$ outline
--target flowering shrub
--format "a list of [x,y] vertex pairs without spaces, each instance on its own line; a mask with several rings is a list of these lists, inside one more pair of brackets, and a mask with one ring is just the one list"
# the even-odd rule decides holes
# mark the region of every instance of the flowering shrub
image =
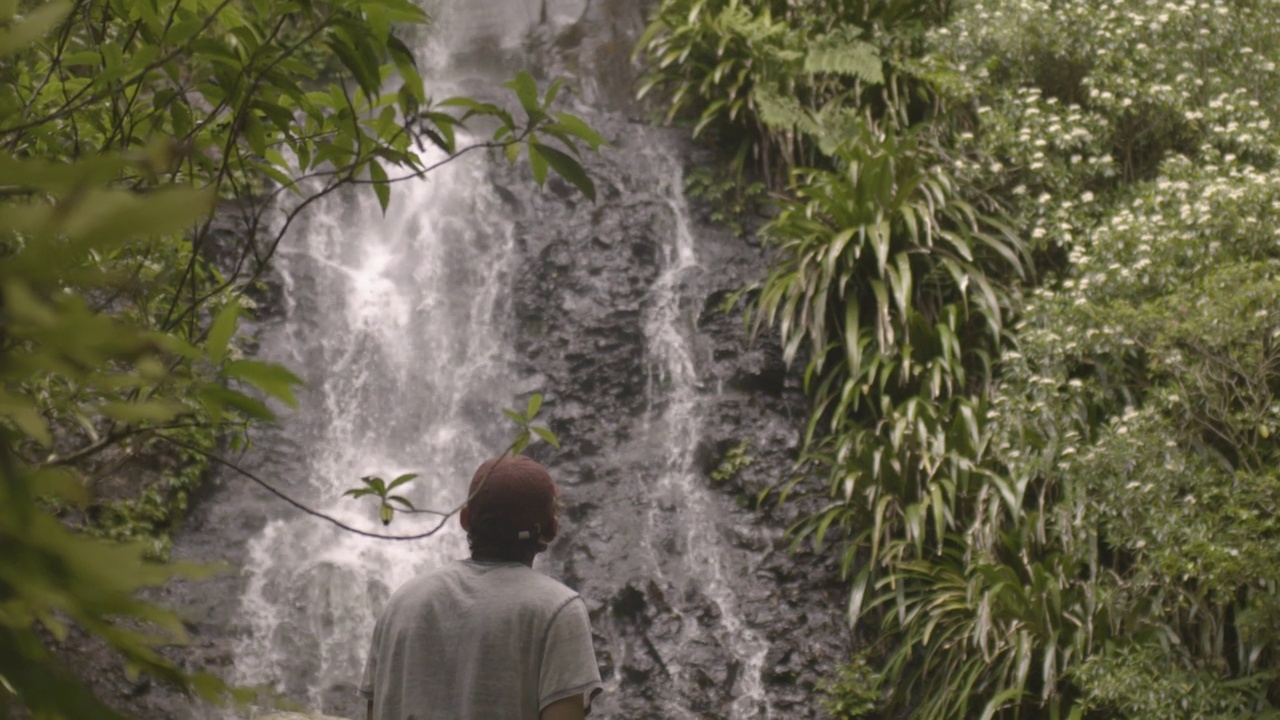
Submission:
[[[804,162],[763,234],[779,256],[755,297],[756,321],[780,327],[789,359],[807,355],[806,386],[813,400],[804,459],[830,472],[823,505],[795,527],[797,541],[833,539],[851,579],[849,620],[878,637],[864,655],[869,674],[836,694],[854,716],[933,718],[1163,718],[1276,717],[1280,710],[1280,224],[1280,15],[1273,0],[960,0],[952,5],[913,0],[834,0],[826,6],[814,2],[752,3],[762,27],[801,7],[805,27],[826,29],[842,19],[885,18],[861,26],[884,62],[884,88],[838,94],[838,113],[824,101],[788,115],[744,90],[755,80],[790,89],[794,67],[750,59],[764,45],[712,28],[695,14],[662,14],[647,42],[660,78],[700,101],[710,128],[727,102],[738,102],[737,121],[793,130],[809,141]],[[1024,247],[1038,271],[1022,278]],[[715,72],[728,56],[735,73]]]
[[[1043,588],[1024,581],[1024,592],[1064,598],[1060,612],[1038,628],[1027,661],[1042,672],[988,681],[989,710],[1045,707],[1083,717],[1259,717],[1280,705],[1280,599],[1280,447],[1272,436],[1280,429],[1280,145],[1275,125],[1280,119],[1280,19],[1269,2],[1091,0],[974,2],[931,36],[935,52],[921,66],[953,103],[970,109],[955,116],[954,163],[975,192],[994,198],[1040,256],[1043,283],[1027,291],[986,415],[993,489],[979,496],[961,546],[978,562],[1027,568],[1047,557],[1071,557],[1078,572],[1061,574]],[[975,603],[970,623],[1036,628],[1010,610],[1002,619]],[[1019,554],[1008,553],[1008,535],[1022,536]],[[1185,694],[1180,704],[1168,696],[1175,685]]]

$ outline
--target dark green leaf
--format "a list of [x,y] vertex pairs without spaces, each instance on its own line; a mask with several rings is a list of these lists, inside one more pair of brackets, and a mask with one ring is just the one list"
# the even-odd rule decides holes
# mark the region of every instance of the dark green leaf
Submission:
[[387,498],[389,502],[393,502],[398,503],[410,511],[416,510],[413,504],[407,499],[402,496],[397,495],[395,496],[390,496]]
[[530,143],[530,152],[535,150],[539,153],[556,173],[575,186],[586,196],[593,201],[597,198],[594,183],[579,162],[563,152],[539,143]]
[[585,141],[593,150],[609,143],[585,122],[576,116],[563,112],[556,112],[555,116],[557,119],[556,126],[562,128],[568,133]]
[[281,365],[255,360],[237,360],[225,364],[225,372],[228,377],[247,382],[263,392],[284,402],[291,407],[296,407],[297,401],[292,388],[303,384],[300,378]]
[[97,409],[106,416],[129,424],[149,422],[161,423],[171,420],[191,411],[186,405],[177,401],[160,399],[154,399],[149,401],[129,402],[110,402],[102,405]]
[[371,160],[369,163],[369,170],[374,189],[382,211],[384,216],[389,205],[391,189],[386,172],[377,161]]
[[230,341],[235,332],[238,323],[239,313],[239,299],[232,295],[228,300],[211,325],[205,347],[211,361],[215,364],[221,364],[226,356]]
[[538,148],[536,144],[530,143],[528,147],[528,156],[529,164],[535,181],[540,187],[544,184],[547,176],[548,168],[548,163]]

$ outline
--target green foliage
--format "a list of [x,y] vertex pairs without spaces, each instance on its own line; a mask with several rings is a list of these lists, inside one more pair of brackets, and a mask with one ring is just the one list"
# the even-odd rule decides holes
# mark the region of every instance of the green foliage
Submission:
[[[277,404],[292,406],[299,379],[283,367],[245,357],[238,322],[254,312],[253,291],[292,220],[313,202],[348,185],[370,185],[385,210],[391,183],[430,171],[418,153],[429,141],[452,157],[477,147],[524,148],[589,195],[594,191],[576,158],[578,141],[597,148],[601,138],[574,116],[552,111],[555,86],[540,100],[531,78],[522,74],[510,85],[527,116],[519,121],[501,108],[460,98],[443,107],[463,107],[459,117],[430,102],[409,50],[395,35],[400,25],[425,23],[425,14],[408,0],[183,0],[167,3],[84,0],[43,4],[0,0],[0,547],[0,717],[119,718],[61,667],[46,644],[73,623],[119,652],[128,668],[212,700],[248,698],[212,676],[186,673],[157,650],[184,639],[180,620],[135,595],[186,569],[150,562],[167,554],[164,535],[141,542],[105,542],[173,530],[215,444],[244,447],[250,423],[272,421]],[[496,138],[459,148],[455,130],[475,115],[498,121]],[[136,475],[134,497],[93,497],[103,485]],[[540,136],[560,142],[564,152],[540,145]],[[524,424],[524,437],[546,431]]]
[[[847,19],[845,3],[739,4],[665,3],[646,41],[654,79],[682,91],[714,128],[720,99],[739,103],[737,135],[761,128],[791,128],[809,142],[808,169],[799,169],[764,236],[779,254],[755,297],[755,324],[779,326],[788,359],[806,360],[805,386],[814,400],[803,461],[830,473],[822,507],[794,527],[797,541],[834,542],[851,582],[849,620],[873,634],[880,717],[1013,718],[1275,717],[1280,703],[1280,507],[1276,505],[1280,392],[1280,217],[1280,22],[1267,1],[972,0],[933,14],[921,3],[864,3],[857,26],[885,63],[885,93],[840,98],[851,113],[815,113],[802,92],[775,103],[751,83],[772,83],[787,61],[788,13],[811,10],[806,27],[829,28]],[[742,77],[726,88],[714,71],[718,51]],[[1019,276],[1029,254],[1040,276]]]
[[[514,80],[505,84],[515,95],[526,117],[524,123],[519,123],[505,110],[493,104],[478,102],[469,98],[452,98],[440,104],[445,107],[460,107],[467,111],[456,122],[461,122],[478,115],[497,119],[500,124],[492,139],[504,148],[508,161],[514,163],[524,151],[534,178],[540,187],[545,183],[549,170],[554,171],[592,200],[596,198],[594,183],[579,163],[579,143],[586,143],[593,151],[608,143],[576,115],[550,110],[563,84],[557,80],[550,85],[542,99],[538,99],[536,83],[529,73],[519,72]],[[570,154],[542,142],[543,136],[555,139]],[[451,145],[447,150],[453,152]]]
[[859,3],[839,3],[836,16],[813,11],[818,3],[775,3],[756,0],[664,0],[656,11],[635,51],[649,62],[638,94],[643,97],[656,88],[670,100],[666,122],[682,117],[692,118],[694,136],[709,132],[730,158],[734,175],[740,176],[749,165],[760,168],[767,180],[784,179],[788,170],[800,162],[814,162],[816,145],[827,140],[826,129],[857,115],[859,101],[866,88],[885,82],[878,48],[863,37],[870,24]]
[[379,516],[384,526],[390,524],[394,517],[397,505],[410,512],[417,511],[410,500],[400,495],[391,495],[390,492],[398,487],[407,483],[418,477],[417,473],[401,474],[389,483],[376,476],[366,476],[360,479],[364,487],[350,489],[344,492],[343,496],[349,496],[355,499],[366,496],[376,496],[379,500]]
[[530,397],[523,412],[508,408],[504,409],[504,415],[517,426],[517,432],[507,451],[515,455],[520,454],[535,437],[549,444],[558,449],[560,447],[558,437],[547,427],[532,425],[542,407],[543,397],[540,393],[534,393]]
[[219,440],[213,426],[174,427],[166,431],[166,436],[182,445],[174,445],[158,438],[132,443],[131,450],[134,455],[164,464],[164,469],[155,479],[143,484],[140,491],[121,498],[95,500],[90,510],[91,520],[83,528],[87,533],[117,541],[138,541],[146,544],[146,558],[153,560],[167,560],[172,546],[172,535],[179,527],[186,514],[191,494],[199,488],[204,478],[207,453],[214,451]]
[[736,236],[743,236],[747,230],[744,218],[761,214],[760,204],[764,201],[765,187],[763,183],[756,181],[744,183],[728,171],[717,167],[699,166],[686,173],[684,190],[687,197],[704,199],[711,207],[710,219],[716,224],[730,228]]
[[[175,337],[133,326],[88,308],[85,297],[112,287],[112,275],[89,261],[94,254],[128,242],[138,234],[185,227],[194,203],[174,202],[177,192],[132,193],[124,205],[144,220],[137,232],[115,221],[112,191],[90,191],[62,200],[56,220],[45,220],[39,203],[0,216],[0,235],[10,252],[0,259],[0,295],[3,299],[3,353],[0,357],[1,402],[7,422],[0,424],[0,563],[0,708],[6,718],[20,705],[39,717],[119,717],[70,677],[53,658],[38,627],[55,638],[64,637],[69,623],[100,637],[124,657],[131,672],[142,672],[213,700],[244,695],[211,676],[187,674],[157,652],[156,645],[184,640],[183,623],[174,615],[135,597],[139,589],[162,583],[180,568],[146,563],[143,544],[109,544],[73,531],[48,512],[49,506],[82,504],[89,499],[81,476],[47,449],[60,439],[61,413],[87,415],[99,409],[136,434],[161,432],[174,419],[201,411],[169,394],[182,359],[205,358],[199,350]],[[37,173],[46,180],[73,185],[85,175],[84,167],[45,165]],[[50,389],[63,385],[79,391],[70,401],[53,395]],[[102,403],[97,387],[121,393],[111,405]],[[186,381],[212,387],[216,382],[204,371]],[[64,229],[82,218],[84,231],[73,235]],[[32,216],[43,222],[23,223]]]
[[845,548],[844,567],[850,568],[860,547],[871,548],[870,566],[880,564],[882,551],[895,558],[921,554],[928,537],[940,548],[945,529],[953,529],[954,504],[974,484],[973,459],[983,451],[979,421],[983,400],[971,394],[984,380],[989,355],[997,348],[1009,299],[1000,278],[1016,277],[1024,268],[1021,244],[981,218],[955,192],[947,176],[928,162],[930,155],[910,138],[867,132],[838,155],[842,171],[798,171],[795,198],[782,203],[780,214],[762,232],[780,254],[754,301],[755,325],[777,324],[788,363],[806,354],[805,386],[815,404],[806,436],[806,458],[829,469],[831,501],[796,527],[796,541],[811,539],[820,546],[831,528],[856,529],[856,538]]
[[1276,150],[1275,19],[1250,2],[1227,9],[1205,3],[1166,6],[1098,1],[1065,3],[974,2],[931,38],[938,52],[921,65],[955,108],[951,166],[966,195],[999,201],[1009,225],[1027,238],[1048,270],[1043,285],[1027,290],[979,419],[981,480],[954,509],[957,531],[942,555],[894,568],[891,584],[867,589],[868,605],[883,608],[882,629],[897,648],[886,666],[891,708],[924,708],[922,716],[1073,714],[1078,718],[1269,717],[1280,702],[1277,681],[1277,444],[1270,440],[1280,387],[1277,340]]
[[[0,160],[2,232],[20,252],[7,262],[31,262],[32,287],[11,287],[9,304],[21,313],[44,300],[108,334],[125,327],[152,333],[167,355],[149,360],[137,377],[119,377],[110,366],[75,383],[53,357],[86,339],[61,327],[30,330],[35,365],[51,370],[5,388],[30,429],[37,414],[44,428],[33,436],[49,447],[40,463],[77,468],[95,488],[123,475],[146,475],[138,498],[93,498],[90,530],[116,539],[173,528],[205,463],[198,453],[166,443],[211,450],[217,433],[241,444],[246,421],[272,415],[257,392],[290,404],[297,379],[285,370],[242,358],[235,336],[238,319],[253,309],[244,293],[262,272],[283,231],[269,238],[262,228],[274,197],[260,194],[269,186],[301,193],[300,178],[327,173],[321,192],[307,194],[300,205],[358,177],[379,162],[414,164],[410,137],[376,86],[347,92],[343,77],[380,79],[400,65],[402,98],[423,93],[410,59],[391,31],[391,21],[424,22],[425,16],[410,3],[332,3],[305,7],[289,2],[175,2],[159,11],[149,3],[89,2],[48,4],[51,33],[27,33],[14,58],[0,66]],[[218,198],[238,198],[242,236],[231,240],[214,228],[209,211]],[[45,9],[15,21],[11,29],[24,28]],[[326,47],[319,65],[300,58]],[[167,465],[157,473],[144,467],[149,458]],[[163,555],[163,532],[152,549]],[[337,74],[318,78],[317,66]],[[215,253],[234,258],[215,265]]]
[[1218,672],[1170,663],[1164,650],[1156,646],[1125,646],[1108,650],[1087,660],[1075,676],[1091,699],[1091,706],[1114,716],[1127,718],[1182,717],[1200,720],[1235,720],[1246,717],[1258,717],[1253,711],[1259,696],[1265,693],[1265,679],[1256,679],[1244,683],[1224,681]]
[[717,483],[723,483],[733,479],[742,471],[753,463],[753,459],[749,453],[750,443],[743,441],[729,449],[719,464],[710,474],[710,479]]
[[833,678],[820,684],[819,689],[824,695],[819,702],[822,709],[836,720],[858,720],[875,717],[882,693],[881,685],[883,678],[872,666],[865,653],[859,653],[848,663],[840,667]]
[[[205,675],[190,676],[157,653],[154,647],[158,642],[179,643],[186,637],[179,617],[136,598],[138,590],[164,582],[176,569],[149,564],[143,560],[141,546],[107,544],[70,532],[53,517],[37,509],[31,497],[61,491],[65,499],[74,500],[77,482],[66,474],[20,467],[6,449],[4,459],[4,481],[0,486],[0,537],[6,552],[0,567],[0,594],[4,599],[0,625],[0,714],[9,718],[17,702],[38,717],[119,717],[59,668],[35,627],[37,623],[56,638],[64,637],[68,624],[74,624],[104,639],[126,659],[132,672],[140,672],[218,700],[227,689],[218,679]],[[125,618],[150,628],[146,634],[119,624]]]

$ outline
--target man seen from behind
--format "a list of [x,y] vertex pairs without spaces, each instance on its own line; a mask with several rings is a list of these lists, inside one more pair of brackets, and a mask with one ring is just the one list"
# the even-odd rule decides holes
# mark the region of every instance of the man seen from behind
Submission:
[[594,653],[587,609],[580,595],[562,584],[531,569],[533,560],[559,533],[559,490],[544,466],[524,456],[504,456],[485,461],[474,474],[460,521],[467,534],[472,556],[410,580],[393,594],[376,624],[360,690],[368,702],[368,720],[582,720],[602,687]]

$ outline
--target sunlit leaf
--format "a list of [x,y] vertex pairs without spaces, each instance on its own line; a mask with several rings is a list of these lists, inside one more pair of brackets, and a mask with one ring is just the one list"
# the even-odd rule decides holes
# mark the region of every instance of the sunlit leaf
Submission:
[[24,15],[20,21],[11,23],[6,26],[0,25],[0,58],[15,53],[44,36],[59,24],[71,9],[71,3],[56,0],[43,5]]
[[371,160],[369,164],[369,170],[374,189],[382,212],[385,214],[390,201],[390,196],[391,190],[387,174],[380,164],[375,160]]
[[233,296],[228,300],[211,325],[206,344],[206,350],[211,361],[216,364],[220,364],[226,356],[230,341],[237,327],[240,309],[238,299]]
[[556,449],[560,449],[560,443],[558,437],[550,430],[544,427],[538,426],[530,426],[530,430],[544,441],[551,445]]

